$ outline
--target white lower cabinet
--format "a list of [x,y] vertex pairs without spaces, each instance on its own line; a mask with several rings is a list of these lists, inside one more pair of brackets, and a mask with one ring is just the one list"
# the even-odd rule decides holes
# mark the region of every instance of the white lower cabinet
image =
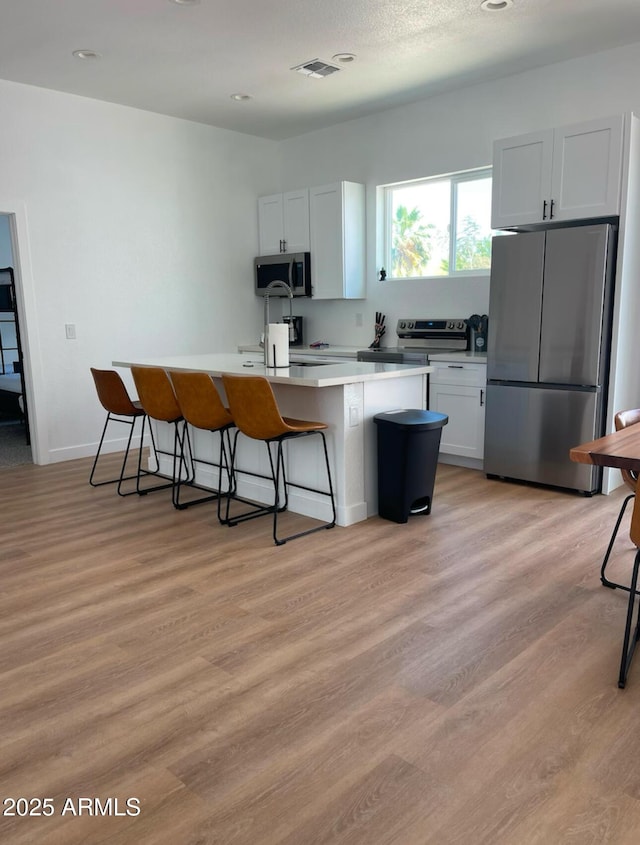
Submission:
[[486,364],[452,360],[454,361],[431,361],[434,371],[430,374],[429,405],[430,410],[445,414],[449,417],[448,423],[442,429],[440,453],[446,462],[446,456],[456,456],[469,461],[469,465],[479,467],[483,458],[484,444],[486,378]]

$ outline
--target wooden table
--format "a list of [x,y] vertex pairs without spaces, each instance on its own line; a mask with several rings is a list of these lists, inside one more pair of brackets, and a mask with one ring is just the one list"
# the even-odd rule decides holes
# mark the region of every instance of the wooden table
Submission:
[[[592,441],[575,447],[570,450],[570,460],[580,463],[624,469],[640,473],[640,425],[633,425]],[[640,506],[639,497],[635,496],[631,522],[630,535],[631,540],[638,549],[635,558],[629,590],[629,598],[618,685],[624,689],[629,668],[637,642],[640,637],[640,610],[636,624],[635,632],[631,635],[637,592],[638,574],[640,567]]]
[[640,431],[633,430],[639,426],[629,426],[629,427],[581,445],[575,447],[570,450],[570,459],[575,462],[630,470],[640,472]]

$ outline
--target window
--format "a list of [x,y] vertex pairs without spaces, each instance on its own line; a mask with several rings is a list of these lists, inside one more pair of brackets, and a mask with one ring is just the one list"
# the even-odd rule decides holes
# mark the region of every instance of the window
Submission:
[[487,274],[490,268],[492,231],[490,223],[492,178],[491,167],[440,177],[384,186],[384,251],[383,262],[389,278],[421,278]]

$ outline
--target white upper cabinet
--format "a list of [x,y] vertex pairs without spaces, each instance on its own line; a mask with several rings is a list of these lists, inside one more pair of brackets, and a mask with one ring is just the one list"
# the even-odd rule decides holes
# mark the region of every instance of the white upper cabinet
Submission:
[[623,134],[623,117],[619,116],[555,130],[551,194],[554,205],[552,211],[554,220],[570,220],[619,215],[620,207]]
[[619,215],[620,209],[623,129],[622,115],[529,134],[494,142],[492,211],[492,227],[497,229]]
[[309,252],[310,248],[309,207],[309,189],[304,189],[258,198],[259,246],[259,256],[281,253]]
[[366,297],[365,274],[365,185],[346,181],[309,189],[311,249],[311,279],[314,299],[357,299]]
[[492,182],[492,228],[497,229],[509,226],[530,224],[541,220],[545,201],[549,202],[551,182],[553,139],[553,129],[507,139],[494,142]]

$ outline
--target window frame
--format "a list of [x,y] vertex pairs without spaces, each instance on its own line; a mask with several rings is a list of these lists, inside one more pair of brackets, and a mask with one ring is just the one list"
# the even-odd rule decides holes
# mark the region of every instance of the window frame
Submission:
[[[402,181],[379,186],[382,196],[381,210],[382,258],[381,266],[386,268],[386,279],[393,281],[439,280],[477,276],[487,277],[491,268],[480,268],[468,270],[450,270],[455,266],[457,231],[458,185],[465,183],[493,177],[493,169],[491,165],[482,167],[435,176]],[[450,182],[449,211],[449,249],[448,253],[449,269],[448,274],[421,276],[395,276],[391,275],[392,239],[393,235],[392,214],[393,191],[398,188],[445,181]]]

